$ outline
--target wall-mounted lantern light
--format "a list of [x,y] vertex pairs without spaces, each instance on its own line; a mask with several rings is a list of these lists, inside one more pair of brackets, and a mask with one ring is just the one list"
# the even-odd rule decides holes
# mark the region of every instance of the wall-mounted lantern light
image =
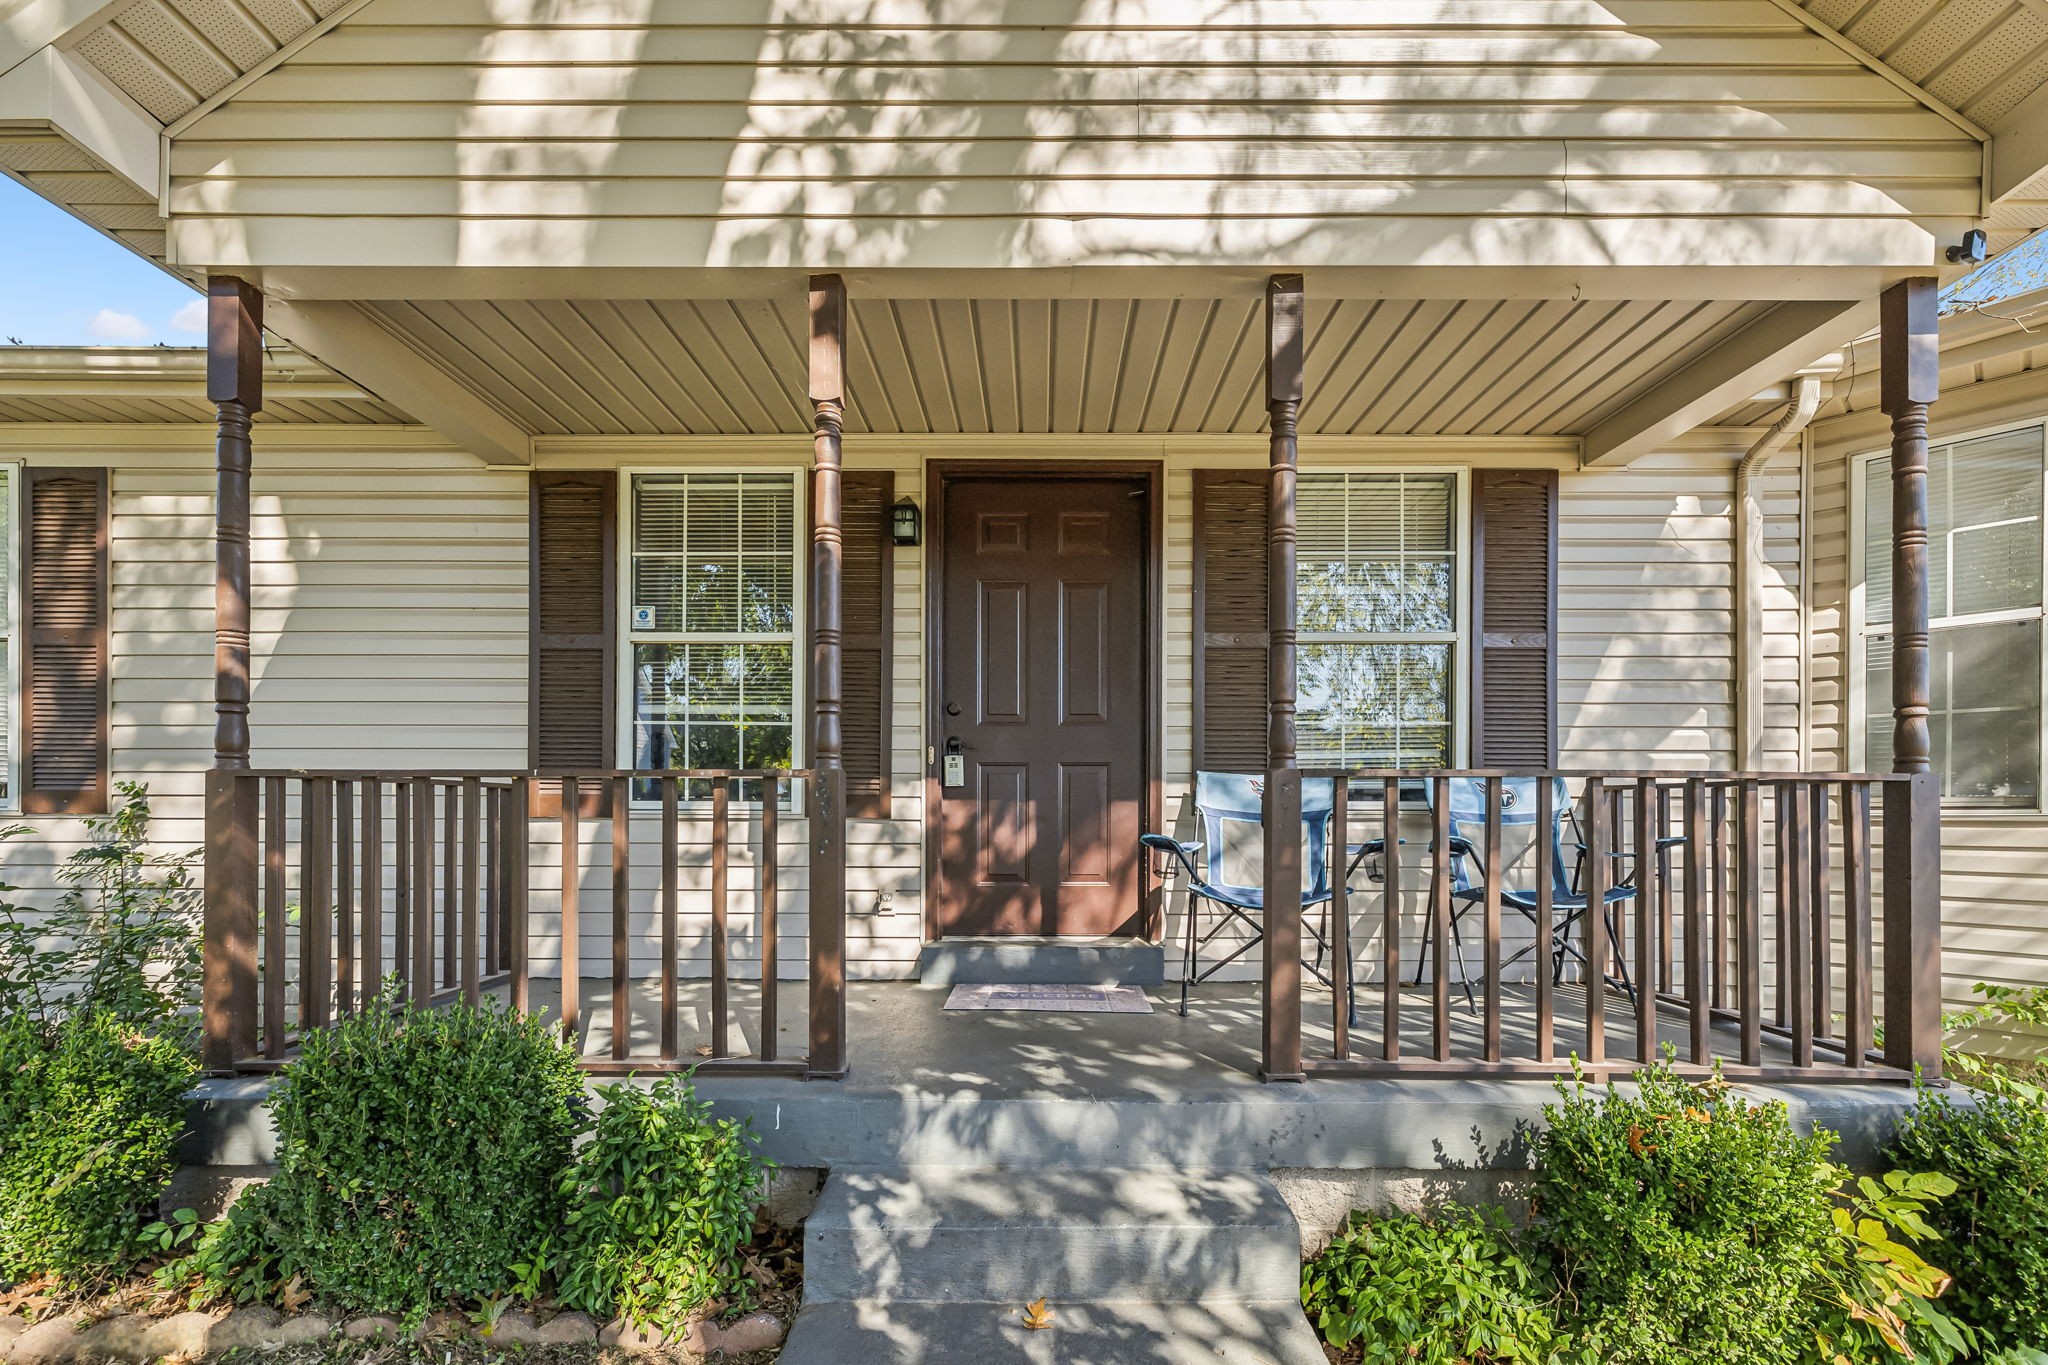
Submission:
[[892,530],[894,543],[899,546],[918,546],[921,540],[921,516],[919,506],[906,497],[894,504],[892,511]]

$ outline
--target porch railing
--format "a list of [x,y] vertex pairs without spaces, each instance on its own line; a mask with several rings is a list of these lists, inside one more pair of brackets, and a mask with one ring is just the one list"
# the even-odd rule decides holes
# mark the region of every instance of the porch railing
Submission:
[[[1760,1081],[1900,1080],[1940,1074],[1938,796],[1929,775],[1625,772],[1276,771],[1269,772],[1264,793],[1266,944],[1262,1008],[1264,1073],[1273,1080],[1319,1075],[1557,1076],[1576,1064],[1592,1075],[1623,1073],[1674,1049],[1681,1069]],[[1334,778],[1331,891],[1326,944],[1303,935],[1303,843],[1275,832],[1300,830],[1301,782]],[[1617,884],[1633,888],[1609,916],[1588,911],[1575,920],[1563,983],[1555,983],[1551,946],[1568,913],[1553,890],[1552,778],[1565,778],[1575,837],[1561,841],[1586,907],[1600,907]],[[1453,865],[1450,783],[1472,778],[1485,796],[1460,883]],[[1534,823],[1504,834],[1501,785],[1511,777],[1536,777]],[[1331,984],[1327,1022],[1303,1017],[1305,964],[1321,967]],[[1531,921],[1503,905],[1507,885],[1532,894]],[[1357,851],[1370,840],[1385,840],[1369,878]],[[1476,961],[1470,981],[1458,980],[1456,938]],[[1430,945],[1424,985],[1406,984],[1419,974],[1424,940]],[[1516,951],[1531,968],[1508,973]]]
[[[696,1069],[754,1074],[829,1075],[844,1071],[843,860],[839,836],[840,782],[837,772],[705,770],[575,773],[216,770],[207,777],[205,1061],[214,1072],[265,1072],[288,1062],[303,1031],[397,998],[429,1006],[497,994],[522,1011],[544,1003],[585,1050],[583,1068],[597,1072]],[[609,990],[602,1012],[609,1040],[592,1039],[599,1021],[584,1003],[586,889],[588,825],[608,826]],[[803,930],[808,1047],[793,1052],[782,1043],[784,873],[794,862],[806,872],[810,899]],[[736,969],[733,946],[743,927],[758,963],[751,974]],[[535,976],[536,945],[552,941],[546,976]],[[803,789],[802,813],[784,810],[784,795]],[[799,823],[809,829],[809,850],[787,837]],[[545,916],[533,913],[536,890],[553,902]],[[635,1033],[634,1022],[652,1007],[653,1026]],[[547,814],[531,813],[542,783]],[[536,874],[536,854],[560,864]]]

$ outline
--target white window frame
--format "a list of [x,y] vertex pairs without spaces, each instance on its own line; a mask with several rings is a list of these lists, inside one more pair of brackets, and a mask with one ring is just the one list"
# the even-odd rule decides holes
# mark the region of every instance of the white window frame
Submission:
[[[1297,627],[1297,648],[1315,644],[1447,644],[1451,646],[1452,701],[1450,723],[1449,765],[1455,769],[1468,766],[1470,747],[1470,693],[1475,660],[1472,650],[1473,603],[1471,599],[1472,553],[1470,492],[1471,468],[1424,464],[1302,465],[1297,480],[1319,475],[1416,475],[1452,479],[1451,550],[1454,565],[1453,608],[1456,629],[1446,632],[1313,632]],[[1301,558],[1297,546],[1296,594],[1299,600]]]
[[[810,539],[806,530],[810,523],[808,466],[803,464],[687,464],[621,466],[617,471],[616,552],[617,610],[615,676],[615,749],[618,769],[635,772],[635,728],[634,661],[638,645],[681,643],[790,643],[792,651],[791,770],[802,770],[807,764],[809,657],[808,589]],[[639,476],[683,475],[787,475],[793,486],[792,584],[793,612],[791,632],[743,632],[635,631],[632,627],[635,541],[634,488]],[[800,800],[801,783],[787,782],[784,809],[793,809]],[[710,800],[681,801],[681,810],[709,811]],[[655,807],[659,802],[635,797],[635,809]],[[759,803],[740,801],[735,793],[732,806],[753,808]]]
[[[1868,467],[1875,461],[1891,459],[1889,447],[1852,454],[1848,462],[1848,628],[1847,632],[1848,724],[1844,742],[1845,771],[1866,771],[1867,733],[1871,717],[1867,672],[1868,639],[1873,635],[1893,633],[1893,621],[1875,627],[1867,618],[1867,582],[1870,566],[1865,561]],[[1930,632],[1943,628],[2003,624],[2034,620],[2042,622],[2040,718],[2037,724],[2043,742],[2035,802],[2027,806],[1987,804],[1965,798],[1942,797],[1944,809],[1969,812],[1973,818],[2040,816],[2048,799],[2048,417],[2038,416],[1930,439],[1930,447],[1947,447],[2019,431],[2040,430],[2044,440],[2042,565],[2043,603],[2031,607],[1942,617],[1930,603]],[[1881,568],[1889,574],[1889,560]]]

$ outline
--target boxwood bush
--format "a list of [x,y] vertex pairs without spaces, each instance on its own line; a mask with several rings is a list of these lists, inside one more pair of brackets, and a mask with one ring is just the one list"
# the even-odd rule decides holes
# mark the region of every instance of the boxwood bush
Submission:
[[208,1247],[209,1272],[219,1283],[249,1264],[274,1265],[277,1276],[344,1309],[416,1316],[454,1301],[505,1295],[564,1216],[561,1176],[570,1164],[584,1098],[574,1053],[549,1022],[488,1003],[426,1010],[373,1008],[326,1029],[310,1030],[273,1096],[279,1170],[272,1180],[243,1197],[250,1207],[225,1226],[228,1244]]
[[1951,1311],[2004,1347],[2048,1347],[2048,1110],[2026,1093],[1980,1094],[1961,1101],[1933,1090],[1923,1090],[1892,1144],[1889,1155],[1901,1168],[1946,1174],[1959,1189],[1927,1216],[1943,1240],[1944,1266],[1954,1274]]
[[50,1027],[22,1014],[0,1021],[0,1280],[50,1274],[73,1285],[120,1268],[132,1258],[136,1233],[153,1213],[156,1199],[175,1167],[176,1142],[184,1129],[184,1094],[196,1070],[190,1054],[175,1041],[145,1033],[108,1011],[70,1016]]
[[1566,1295],[1610,1362],[1649,1365],[1789,1365],[1814,1346],[1807,1286],[1827,1259],[1834,1228],[1831,1196],[1841,1177],[1828,1159],[1832,1136],[1795,1134],[1783,1104],[1750,1106],[1716,1085],[1692,1083],[1659,1066],[1638,1073],[1636,1093],[1560,1085],[1560,1101],[1546,1108],[1547,1130],[1536,1140],[1535,1235],[1555,1260]]

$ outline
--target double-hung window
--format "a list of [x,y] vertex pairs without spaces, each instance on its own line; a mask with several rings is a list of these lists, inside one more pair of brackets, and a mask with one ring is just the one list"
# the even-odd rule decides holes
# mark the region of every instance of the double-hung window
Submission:
[[[1945,800],[1952,805],[2039,809],[2042,769],[2044,432],[2039,424],[1931,447],[1929,466],[1932,752]],[[1889,770],[1892,752],[1891,462],[1887,454],[1866,458],[1860,471],[1862,586],[1857,646],[1861,665],[1864,765],[1870,771]]]
[[[688,472],[635,473],[630,482],[627,592],[632,758],[636,769],[789,769],[796,763],[797,643],[801,635],[797,472]],[[695,782],[685,794],[701,800],[709,783]]]
[[1460,704],[1460,633],[1465,623],[1461,536],[1462,476],[1454,472],[1304,472],[1297,483],[1298,743],[1304,767],[1426,768],[1454,766]]

